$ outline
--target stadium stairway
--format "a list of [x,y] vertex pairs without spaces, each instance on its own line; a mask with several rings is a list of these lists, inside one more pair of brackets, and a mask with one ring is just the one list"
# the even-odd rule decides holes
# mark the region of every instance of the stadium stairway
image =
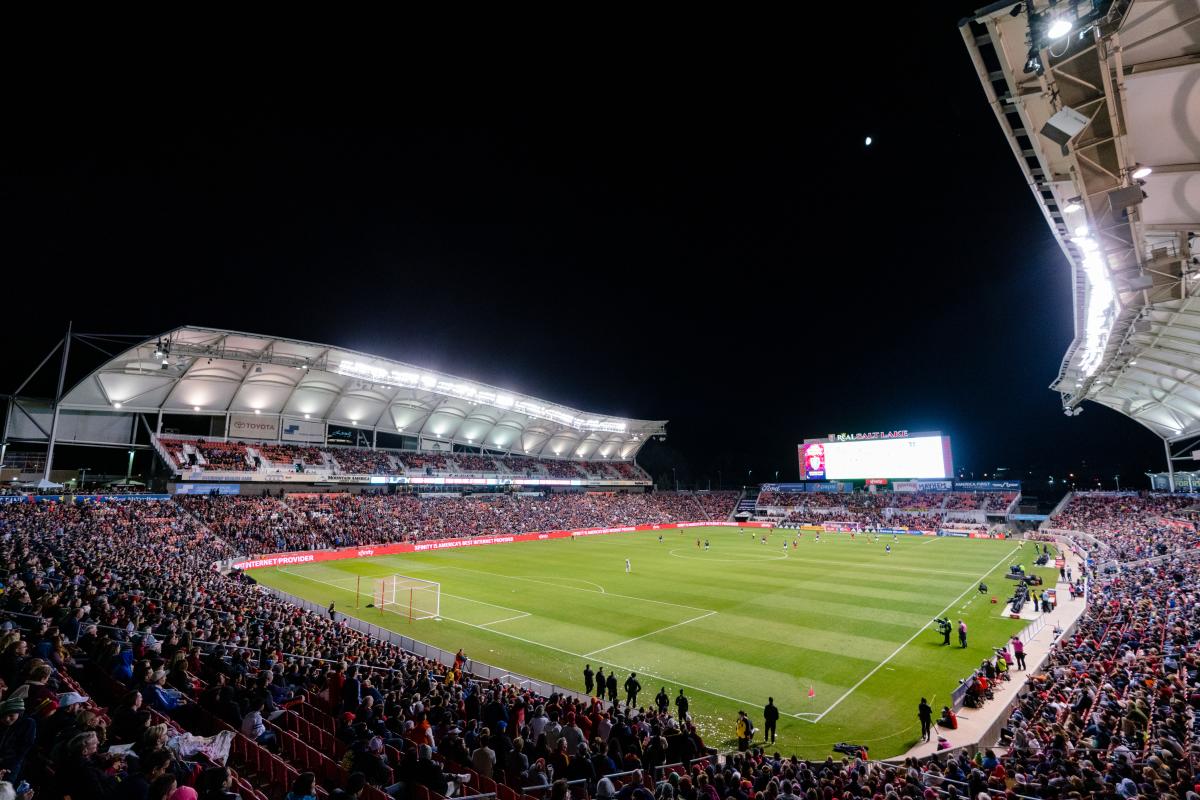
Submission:
[[744,488],[729,518],[734,519],[738,513],[747,512],[753,516],[756,510],[757,504],[757,491],[752,498],[749,495],[750,490]]

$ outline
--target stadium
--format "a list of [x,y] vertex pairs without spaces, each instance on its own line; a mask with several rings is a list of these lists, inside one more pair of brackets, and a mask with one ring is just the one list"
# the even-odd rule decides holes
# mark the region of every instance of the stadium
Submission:
[[[1023,471],[971,475],[952,425],[838,431],[837,388],[821,387],[834,407],[791,439],[757,406],[787,370],[808,369],[815,352],[742,350],[727,381],[706,370],[666,394],[651,392],[657,373],[614,376],[585,363],[590,382],[547,393],[437,365],[450,359],[392,357],[404,348],[322,343],[258,331],[255,317],[319,331],[323,307],[295,290],[236,306],[248,330],[175,323],[152,335],[68,330],[8,397],[0,441],[0,800],[167,799],[770,800],[1196,797],[1200,655],[1197,473],[1176,468],[1200,458],[1200,328],[1193,302],[1200,247],[1200,8],[1194,0],[1046,0],[988,5],[957,25],[983,94],[955,101],[990,105],[1048,238],[1070,272],[1072,336],[1052,385],[1068,418],[1088,408],[1135,422],[1161,443],[1163,467],[1111,490],[1067,484],[1050,496]],[[705,452],[736,451],[747,438],[777,442],[796,460],[772,481],[680,478],[667,446],[697,415],[671,406],[705,392],[718,395],[722,414],[700,423]],[[623,319],[540,320],[535,337],[561,336],[576,323],[605,350],[639,345]],[[615,412],[612,391],[578,402],[601,383],[614,383],[648,419]],[[203,307],[167,297],[167,313],[204,318]],[[462,313],[423,298],[438,323]],[[555,376],[562,363],[532,355],[538,373]]]

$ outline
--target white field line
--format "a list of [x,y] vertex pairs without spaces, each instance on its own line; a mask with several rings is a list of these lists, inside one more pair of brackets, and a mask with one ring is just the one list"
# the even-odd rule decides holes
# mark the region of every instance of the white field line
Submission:
[[521,619],[532,616],[529,612],[521,612],[520,614],[502,619],[480,624],[484,627],[518,619]]
[[671,625],[669,625],[646,633],[584,654],[584,657],[589,657],[593,655],[631,643],[656,634],[664,632],[711,616],[717,613],[715,610]]
[[[480,628],[483,625],[490,625],[532,615],[527,612],[522,611],[518,609],[459,596],[442,592],[447,596],[497,608],[508,611],[518,612],[515,616],[480,624]],[[336,583],[315,578],[299,573],[287,573],[290,575],[337,588],[343,589],[345,588]],[[450,619],[448,616],[443,618]]]
[[[597,663],[631,672],[640,672],[641,675],[670,683],[677,686],[690,689],[701,694],[731,701],[740,705],[755,707],[759,701],[754,701],[734,697],[682,682],[674,678],[670,678],[601,659],[591,659]],[[495,635],[502,636],[534,646],[560,653],[578,659],[584,659],[584,655],[541,642],[486,627],[482,624],[473,623],[442,615],[442,619],[485,631]],[[342,588],[334,584],[297,573],[289,573],[315,582]],[[466,571],[477,572],[475,569]]]
[[646,603],[650,603],[669,606],[708,613],[713,610],[698,607],[650,598],[587,589],[559,584],[548,583],[547,581],[519,576],[514,576],[454,566],[449,566],[450,569],[484,575],[496,578],[504,578],[514,580],[519,580],[553,586],[558,588],[596,594],[605,594],[609,597],[614,597],[633,600]]
[[[932,624],[933,618],[918,629],[911,637],[898,647],[889,655],[821,713],[813,722],[819,722],[874,674],[888,663]],[[976,589],[975,583],[981,581],[1008,559],[1019,549],[1015,547],[1010,551],[985,572],[970,586],[933,617],[939,617],[951,608],[968,593]]]
[[[571,578],[559,578],[558,581],[562,581],[578,583],[584,583],[596,587],[599,593],[606,593],[605,587],[597,583],[583,579]],[[553,581],[535,578],[532,576],[509,576],[507,577],[521,578],[551,585],[559,586],[560,584]],[[562,587],[565,588],[574,588],[572,587]]]
[[441,595],[474,603],[479,604],[527,615],[529,614],[520,609],[513,608],[485,601],[481,601],[476,599],[453,594],[442,591]]

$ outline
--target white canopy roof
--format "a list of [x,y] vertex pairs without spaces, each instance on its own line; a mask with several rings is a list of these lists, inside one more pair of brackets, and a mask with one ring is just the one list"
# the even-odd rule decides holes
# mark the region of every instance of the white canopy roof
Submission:
[[650,436],[665,434],[666,421],[635,420],[582,411],[466,379],[375,356],[326,345],[232,331],[186,326],[135,346],[95,370],[63,397],[63,409],[204,414],[255,413],[348,425],[514,454],[585,459],[631,459]]
[[[997,2],[959,25],[992,107],[1034,195],[1071,266],[1075,299],[1075,335],[1052,387],[1061,393],[1065,412],[1074,416],[1085,399],[1123,412],[1170,441],[1200,434],[1200,310],[1194,299],[1200,289],[1200,43],[1200,4],[1195,0],[1096,0],[1069,2]],[[1049,41],[1049,24],[1065,20],[1074,26],[1065,38]],[[1082,127],[1071,128],[1060,116],[1075,111]]]

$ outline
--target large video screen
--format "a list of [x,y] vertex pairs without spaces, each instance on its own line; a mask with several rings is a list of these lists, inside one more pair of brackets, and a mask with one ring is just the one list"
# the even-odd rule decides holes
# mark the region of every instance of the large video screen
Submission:
[[937,435],[852,441],[809,441],[799,446],[801,480],[863,480],[873,478],[944,479],[953,477],[953,467],[949,437]]

